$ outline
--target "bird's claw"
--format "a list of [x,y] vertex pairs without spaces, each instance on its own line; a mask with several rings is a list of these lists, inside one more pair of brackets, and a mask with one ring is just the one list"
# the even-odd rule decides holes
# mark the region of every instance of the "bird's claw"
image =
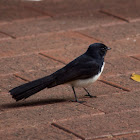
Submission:
[[87,95],[87,94],[84,96],[89,96],[91,98],[97,98],[97,96]]

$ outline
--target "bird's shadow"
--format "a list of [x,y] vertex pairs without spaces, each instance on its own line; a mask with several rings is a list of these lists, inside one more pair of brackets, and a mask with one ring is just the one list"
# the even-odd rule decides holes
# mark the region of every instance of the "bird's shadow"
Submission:
[[66,102],[69,100],[63,99],[40,99],[42,100],[37,101],[39,100],[29,101],[24,102],[24,101],[12,103],[7,103],[0,106],[1,110],[10,109],[18,108],[29,107],[38,106],[43,105],[52,104]]

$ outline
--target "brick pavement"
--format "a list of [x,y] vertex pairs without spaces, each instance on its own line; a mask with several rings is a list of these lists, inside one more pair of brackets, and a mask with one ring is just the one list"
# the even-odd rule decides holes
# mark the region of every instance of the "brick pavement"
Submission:
[[[62,139],[69,140],[69,139],[76,140],[84,139],[91,140],[140,140],[140,135],[140,87],[139,83],[129,79],[133,72],[140,74],[140,5],[140,0],[83,0],[79,1],[63,0],[44,0],[40,1],[14,0],[0,0],[0,7],[0,80],[0,140],[45,140],[43,139],[51,140]],[[24,101],[16,102],[9,95],[8,90],[16,86],[49,74],[60,68],[81,54],[87,49],[88,45],[95,42],[102,42],[111,47],[113,49],[106,55],[106,65],[103,73],[100,79],[88,88],[92,94],[97,96],[97,98],[90,98],[84,97],[85,93],[82,89],[76,89],[79,99],[87,102],[82,104],[69,101],[74,98],[70,87],[66,85],[62,85],[51,89],[46,89]]]

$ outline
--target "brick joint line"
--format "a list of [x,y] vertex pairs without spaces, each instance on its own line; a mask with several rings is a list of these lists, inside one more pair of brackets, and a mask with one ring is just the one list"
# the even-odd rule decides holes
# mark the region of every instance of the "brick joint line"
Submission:
[[53,16],[53,15],[47,12],[46,12],[39,10],[36,8],[29,6],[25,6],[25,8],[30,9],[36,12],[38,12],[44,15],[48,16],[52,18]]
[[115,138],[116,139],[121,136],[128,136],[136,134],[140,132],[139,130],[135,130],[131,132],[128,132],[120,134],[110,134],[107,136],[95,138],[95,140],[98,139],[96,140],[100,139],[101,140],[102,139],[103,140],[109,137],[108,136],[112,137],[110,138]]
[[51,123],[52,126],[53,124],[53,126],[58,128],[66,132],[74,135],[79,138],[83,140],[85,140],[85,138],[84,137],[79,135],[80,134],[77,134],[74,132],[64,127],[59,125],[56,123]]
[[140,61],[140,59],[135,56],[130,56],[130,57],[139,61]]
[[112,86],[123,90],[126,91],[130,92],[131,90],[122,86],[112,82],[104,80],[105,79],[100,79],[99,81]]
[[119,19],[124,21],[128,23],[129,23],[129,20],[126,19],[118,15],[115,15],[109,12],[109,11],[104,10],[100,10],[98,11],[107,15],[112,16]]
[[97,40],[95,41],[104,42],[98,39],[88,35],[80,32],[78,31],[74,31],[74,32],[79,34],[83,36],[84,37],[88,37],[86,38]]
[[31,81],[17,74],[13,74],[14,76],[24,81],[29,82]]
[[133,130],[129,132],[125,132],[121,134],[122,133],[118,134],[113,134],[111,135],[115,138],[122,136],[133,135],[139,133],[140,133],[140,130]]
[[93,109],[95,109],[101,112],[96,114],[99,115],[103,115],[107,113],[98,108],[92,108],[94,107],[84,103],[80,103],[83,105],[89,107]]
[[37,53],[40,55],[44,57],[46,57],[58,62],[59,62],[66,65],[66,63],[53,57],[47,55],[41,52],[42,53]]
[[6,33],[2,31],[0,31],[0,33],[1,33],[10,37],[14,39],[16,39],[16,37],[7,33]]

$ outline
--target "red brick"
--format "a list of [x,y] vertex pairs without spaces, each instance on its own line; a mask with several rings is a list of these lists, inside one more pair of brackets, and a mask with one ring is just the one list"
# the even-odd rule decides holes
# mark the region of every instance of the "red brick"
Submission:
[[[131,73],[129,74],[124,74],[126,73],[123,74],[118,76],[110,77],[106,77],[104,78],[108,81],[114,82],[125,87],[130,89],[131,90],[136,91],[134,90],[139,90],[140,88],[139,83],[135,81],[134,81],[129,77],[131,77]],[[134,70],[133,72],[135,72]],[[139,72],[138,73],[139,75]]]
[[[101,0],[100,5],[101,3],[100,8],[104,8],[107,9],[112,7],[116,8],[114,9],[121,7],[119,8],[123,8],[125,5],[125,7],[129,7],[133,5],[135,5],[134,1],[132,0],[128,0],[126,3],[126,0],[120,0],[122,1],[118,0],[113,1],[111,0],[106,0],[106,2],[103,1],[105,0]],[[136,0],[135,2],[138,1],[140,0]]]
[[135,132],[133,133],[123,134],[119,136],[111,136],[107,138],[100,138],[96,140],[111,140],[109,139],[114,140],[119,140],[123,139],[130,140],[136,140],[140,139],[140,133],[139,132]]
[[[83,13],[88,10],[92,11],[96,10],[100,8],[100,3],[99,3],[95,1],[94,2],[90,0],[84,1],[86,0],[81,0],[80,3],[76,1],[72,1],[68,0],[67,1],[63,0],[59,1],[55,0],[56,1],[52,1],[54,2],[46,0],[48,1],[42,1],[38,3],[32,2],[29,3],[25,1],[23,3],[25,6],[33,8],[37,10],[39,10],[45,13],[49,13],[56,16],[57,15],[61,15],[68,14],[72,12],[75,13],[80,11],[80,12],[82,11]],[[103,5],[103,2],[102,3]]]
[[2,33],[0,33],[0,41],[3,40],[7,39],[11,39],[11,37]]
[[14,20],[21,20],[30,18],[34,18],[34,19],[40,16],[43,16],[41,13],[37,12],[34,11],[24,7],[25,6],[19,5],[17,6],[11,6],[4,8],[3,7],[0,11],[1,12],[0,21],[6,21],[10,22]]
[[133,21],[140,20],[139,16],[140,14],[139,8],[140,4],[140,2],[139,1],[134,1],[136,2],[132,2],[131,5],[126,4],[122,6],[124,7],[120,7],[105,9],[101,9],[104,11],[106,11],[118,17],[120,17],[128,20],[129,21]]
[[131,57],[137,60],[140,60],[140,54],[136,55],[132,55]]
[[23,1],[22,5],[23,4],[28,7],[32,8],[47,14],[51,14],[53,16],[58,16],[68,15],[72,13],[82,13],[82,14],[88,11],[91,13],[94,11],[99,10],[101,8],[105,8],[112,7],[116,8],[119,7],[123,7],[125,3],[125,6],[128,5],[127,8],[130,4],[131,6],[133,2],[132,0],[127,1],[127,4],[125,1],[121,1],[121,2],[118,0],[112,2],[111,0],[107,0],[106,3],[102,0],[100,2],[96,1],[88,0],[81,0],[80,3],[78,1],[74,1],[66,0],[68,1],[63,0],[59,1],[56,0],[52,2],[53,1],[42,1],[37,3],[33,2],[28,3],[27,1]]
[[98,98],[94,99],[91,98],[86,100],[88,102],[84,103],[84,104],[89,106],[93,108],[95,108],[106,113],[119,112],[127,111],[135,109],[139,109],[140,108],[139,97],[140,99],[139,95],[139,91],[135,92],[133,92],[118,94],[113,94],[109,96],[102,96]]
[[45,69],[51,67],[55,67],[61,63],[59,63],[57,62],[47,58],[34,54],[30,55],[26,55],[14,57],[4,58],[0,59],[0,64],[1,70],[0,75],[6,74],[19,72],[24,71],[41,69]]
[[129,23],[116,25],[108,26],[100,27],[92,29],[94,28],[92,28],[84,30],[81,30],[80,32],[88,35],[89,36],[90,36],[104,42],[114,41],[119,40],[125,38],[132,37],[138,35],[140,30],[139,25],[140,23],[138,22],[134,23]]
[[129,134],[118,136],[116,136],[113,140],[127,139],[128,140],[136,140],[140,139],[140,133],[136,133],[138,132],[130,134]]
[[88,87],[87,88],[90,93],[94,96],[97,96],[98,98],[98,96],[111,95],[118,92],[122,92],[122,90],[118,88],[108,85],[99,81],[94,82],[96,83],[92,83],[94,84]]
[[6,57],[23,54],[38,52],[42,51],[57,50],[67,48],[73,48],[73,49],[80,46],[81,47],[83,47],[88,48],[89,44],[93,43],[94,42],[98,42],[95,40],[80,34],[76,32],[66,32],[64,33],[46,34],[34,36],[35,37],[28,38],[12,39],[4,41],[1,41],[0,45],[1,49],[0,53],[0,57]]
[[1,113],[0,117],[1,121],[1,125],[0,127],[3,131],[11,128],[11,129],[16,127],[17,128],[29,126],[35,126],[40,125],[46,123],[46,124],[60,120],[61,121],[69,120],[81,117],[86,117],[90,115],[95,116],[93,115],[98,115],[103,114],[103,113],[95,109],[92,109],[84,105],[74,102],[65,102],[61,100],[54,100],[54,102],[51,101],[53,100],[42,100],[34,102],[25,102],[27,101],[15,103],[12,99],[8,98],[8,94],[1,94],[2,99],[0,99],[1,100],[5,100],[5,103],[1,103],[0,109],[2,110]]
[[59,1],[50,1],[46,0],[48,1],[43,1],[38,3],[30,2],[31,3],[24,2],[24,5],[28,7],[35,8],[33,9],[39,10],[45,13],[49,13],[53,15],[54,16],[59,15],[63,15],[67,14],[80,12],[84,13],[86,11],[90,9],[90,11],[94,11],[98,9],[99,9],[100,6],[98,2],[94,1],[94,4],[93,1],[89,0],[85,1],[86,0],[81,0],[80,3],[76,1],[69,1],[71,0],[66,1],[62,0],[58,2]]
[[109,76],[113,75],[115,76],[117,75],[127,73],[125,74],[130,73],[128,74],[135,72],[135,71],[139,71],[140,69],[140,63],[139,61],[134,59],[135,58],[127,57],[120,57],[116,59],[116,58],[109,59],[109,58],[105,61],[108,63],[106,63],[103,73],[104,76]]
[[49,51],[45,52],[41,52],[41,54],[42,54],[49,57],[60,61],[65,63],[66,64],[73,60],[77,57],[81,55],[87,50],[88,46],[78,46],[74,48],[73,47],[66,49],[68,48],[64,49],[60,49],[56,51],[56,50]]
[[1,7],[4,8],[16,6],[19,6],[19,4],[22,3],[16,0],[12,0],[14,1],[6,0],[8,1],[1,0],[0,3]]
[[130,89],[123,86],[115,83],[113,82],[108,81],[104,79],[100,79],[100,81],[108,85],[121,89],[128,92],[131,91]]
[[64,131],[54,127],[49,124],[40,124],[42,125],[37,125],[33,126],[33,125],[22,126],[19,128],[15,127],[17,128],[12,127],[11,129],[11,127],[4,131],[0,131],[0,139],[3,140],[14,140],[12,139],[17,140],[34,139],[43,140],[47,138],[47,140],[58,139],[66,139],[73,140],[77,140],[79,139],[75,136]]
[[1,92],[4,92],[9,90],[21,84],[25,83],[25,81],[19,79],[12,75],[8,75],[6,76],[0,76],[0,80],[1,78],[0,83],[0,87],[2,87]]
[[139,54],[140,50],[139,43],[140,45],[140,38],[138,35],[137,37],[129,38],[129,37],[124,39],[113,42],[108,43],[108,44],[112,49],[107,55],[108,58],[111,57],[115,56],[116,57],[120,56],[119,57],[123,55],[123,56],[126,55],[133,56],[131,55]]
[[92,139],[104,137],[108,137],[114,135],[116,136],[117,135],[130,133],[139,129],[140,121],[139,123],[140,112],[138,111],[134,111],[130,112],[127,112],[111,114],[94,116],[91,116],[83,118],[74,119],[61,122],[57,122],[57,123],[61,128],[61,126],[70,131],[73,132],[78,133],[76,134],[80,135],[86,139]]
[[[122,51],[117,48],[119,46],[117,46],[118,44],[116,43],[116,41],[115,42],[104,43],[107,46],[110,47],[112,49],[107,52],[106,56],[105,56],[105,62],[108,62],[106,60],[108,60],[108,59],[113,59],[114,58],[115,59],[115,58],[118,58],[118,55],[119,57],[124,57],[126,55],[123,52],[121,52]],[[116,45],[116,46],[115,45]],[[117,46],[117,47],[116,46]]]
[[21,72],[17,74],[16,75],[20,77],[24,78],[30,81],[43,77],[47,75],[49,75],[61,68],[64,66],[57,66],[59,67],[45,69],[43,70],[33,71],[25,72]]
[[4,93],[2,92],[7,90],[6,89],[0,86],[0,93]]
[[93,27],[98,26],[103,24],[112,23],[120,23],[120,20],[114,18],[103,14],[98,12],[94,12],[93,15],[94,16],[82,16],[84,17],[79,16],[75,16],[67,17],[67,16],[52,18],[43,18],[30,20],[30,22],[27,20],[19,22],[12,22],[11,24],[3,25],[1,26],[0,30],[9,34],[16,37],[28,36],[35,35],[43,33],[47,33],[54,32],[70,30],[77,30],[82,28],[86,28],[91,26]]

